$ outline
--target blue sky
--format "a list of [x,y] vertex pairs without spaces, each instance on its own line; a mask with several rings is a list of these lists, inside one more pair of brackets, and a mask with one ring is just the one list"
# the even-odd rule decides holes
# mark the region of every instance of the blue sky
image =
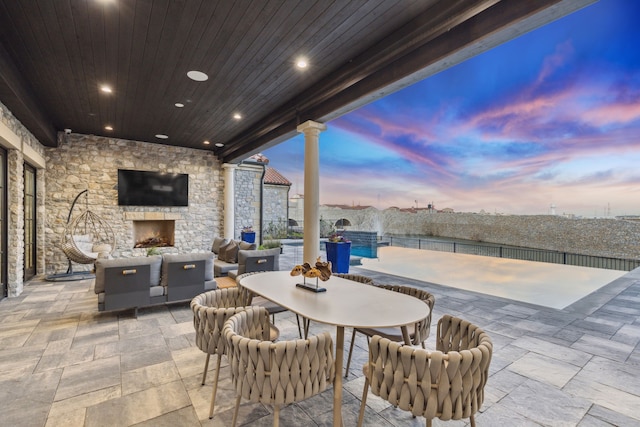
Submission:
[[[601,0],[592,5],[328,123],[328,130],[320,134],[320,203],[327,204],[371,205],[379,208],[425,206],[432,201],[439,209],[448,207],[460,212],[494,212],[510,214],[548,214],[553,203],[557,214],[568,213],[587,217],[611,215],[640,214],[640,28],[640,0]],[[300,135],[264,151],[271,164],[293,183],[291,193],[303,193],[304,138]]]

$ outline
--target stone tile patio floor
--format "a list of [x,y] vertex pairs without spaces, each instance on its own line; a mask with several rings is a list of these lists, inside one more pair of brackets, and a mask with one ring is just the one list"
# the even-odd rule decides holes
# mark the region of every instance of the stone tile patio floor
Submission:
[[[136,320],[131,311],[99,313],[91,281],[51,283],[36,280],[28,284],[20,297],[0,301],[0,426],[229,426],[234,402],[225,358],[223,362],[215,416],[209,421],[208,411],[213,375],[209,375],[205,387],[200,384],[205,355],[195,346],[192,315],[187,303],[141,309]],[[479,426],[640,426],[640,271],[631,272],[565,309],[557,310],[403,278],[374,273],[353,267],[351,272],[369,275],[378,282],[404,284],[425,288],[436,296],[432,334],[426,346],[433,349],[435,321],[444,313],[456,314],[483,327],[493,339],[494,350],[484,404],[476,419]],[[331,426],[333,393],[331,389],[318,396],[281,410],[281,423],[285,426]],[[363,384],[361,368],[367,358],[366,339],[359,336],[350,374],[344,385],[343,404],[344,426],[355,426]],[[424,418],[415,418],[370,395],[365,420],[367,426],[424,426]],[[272,426],[272,407],[243,402],[239,417],[243,425]],[[296,338],[295,315],[284,313],[275,316],[283,338]],[[285,247],[280,266],[285,270],[294,264],[300,248]],[[466,421],[441,422],[434,419],[434,426],[468,426]],[[325,329],[335,334],[334,328],[312,322],[312,333]],[[351,338],[348,329],[345,348]]]

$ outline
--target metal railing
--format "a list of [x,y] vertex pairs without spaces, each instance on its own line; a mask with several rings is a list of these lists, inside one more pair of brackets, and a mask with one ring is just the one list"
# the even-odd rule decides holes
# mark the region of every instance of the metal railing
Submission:
[[382,236],[381,243],[387,242],[391,246],[466,254],[551,263],[571,265],[595,268],[625,271],[630,271],[640,266],[640,260],[595,256],[554,251],[487,244],[465,243],[432,239],[392,236]]

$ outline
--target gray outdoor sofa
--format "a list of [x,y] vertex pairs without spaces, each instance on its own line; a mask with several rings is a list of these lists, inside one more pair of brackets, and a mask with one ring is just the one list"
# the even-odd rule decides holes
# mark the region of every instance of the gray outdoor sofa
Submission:
[[97,259],[95,266],[96,277],[94,291],[98,296],[98,311],[106,311],[126,309],[135,309],[157,304],[188,300],[205,291],[218,288],[213,273],[213,266],[214,254],[210,252],[175,254],[168,254],[145,257],[106,259]]
[[238,276],[248,272],[269,271],[275,271],[279,270],[279,262],[280,248],[271,248],[273,249],[255,250],[238,250],[238,262],[237,269],[229,270],[228,272],[228,276],[234,279]]
[[256,250],[256,244],[242,241],[232,240],[227,240],[219,237],[215,237],[212,246],[212,251],[215,255],[214,266],[214,277],[226,276],[229,271],[236,270],[239,268],[238,263],[238,253],[242,250]]

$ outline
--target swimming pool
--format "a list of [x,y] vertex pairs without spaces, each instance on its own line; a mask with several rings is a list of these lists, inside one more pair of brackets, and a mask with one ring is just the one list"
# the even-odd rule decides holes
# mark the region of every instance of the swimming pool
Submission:
[[558,309],[562,309],[607,284],[623,276],[625,271],[602,269],[473,255],[393,247],[381,247],[378,251],[378,259],[362,259],[360,268],[391,274],[455,288],[478,292]]

